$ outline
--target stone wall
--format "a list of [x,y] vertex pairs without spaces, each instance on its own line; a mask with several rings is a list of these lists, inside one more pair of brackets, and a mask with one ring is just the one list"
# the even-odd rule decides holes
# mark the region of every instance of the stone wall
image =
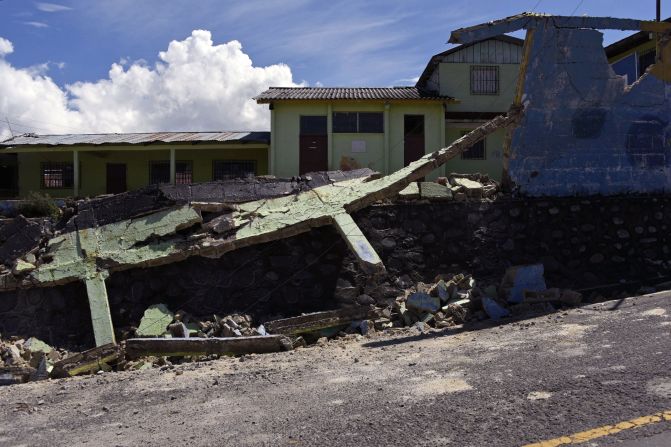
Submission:
[[[548,286],[580,289],[640,279],[643,284],[656,284],[670,279],[671,241],[667,222],[671,220],[671,197],[627,196],[553,199],[506,199],[493,202],[452,202],[379,205],[358,212],[354,217],[387,266],[389,276],[375,287],[371,285],[334,229],[326,227],[287,239],[230,252],[220,259],[194,257],[178,263],[149,269],[138,269],[114,273],[107,281],[110,302],[115,326],[119,329],[138,324],[144,310],[151,304],[164,303],[173,311],[182,309],[201,317],[234,312],[250,313],[260,322],[280,315],[287,316],[369,302],[372,295],[380,304],[402,293],[401,289],[418,281],[431,281],[438,273],[471,272],[480,281],[498,282],[509,265],[542,262],[545,266]],[[0,331],[1,335],[35,335],[53,344],[77,342],[93,344],[85,292],[80,284],[52,288],[36,289],[0,294]]]
[[507,266],[540,262],[544,263],[549,286],[584,288],[630,280],[661,280],[670,274],[671,246],[667,222],[671,217],[671,197],[614,197],[508,200],[486,203],[462,203],[377,206],[360,212],[355,218],[380,254],[392,277],[410,273],[414,281],[431,280],[436,274],[461,270],[474,273],[477,278],[499,281]]

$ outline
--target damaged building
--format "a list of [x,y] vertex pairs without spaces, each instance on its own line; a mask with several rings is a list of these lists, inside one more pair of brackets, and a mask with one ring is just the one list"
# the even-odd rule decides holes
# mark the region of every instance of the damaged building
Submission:
[[[470,130],[442,147],[423,146],[413,157],[380,165],[384,169],[327,170],[338,157],[329,147],[338,139],[331,134],[338,111],[329,107],[316,127],[326,133],[319,166],[326,168],[299,176],[245,178],[183,184],[175,181],[179,157],[171,152],[168,163],[170,182],[97,198],[65,201],[58,217],[46,219],[7,218],[0,227],[0,333],[4,336],[35,335],[55,345],[75,338],[80,349],[98,346],[98,355],[77,360],[98,362],[123,339],[133,359],[144,353],[167,356],[179,353],[215,354],[290,349],[310,330],[352,330],[384,329],[419,324],[441,328],[479,318],[498,318],[539,305],[546,311],[621,292],[624,287],[665,287],[671,279],[671,247],[666,223],[671,216],[667,187],[666,129],[670,23],[622,19],[525,14],[452,32],[451,41],[475,48],[473,43],[493,41],[505,44],[519,70],[509,107],[490,116],[460,115],[475,119]],[[599,28],[649,31],[659,36],[658,60],[632,85],[612,70],[603,48]],[[488,174],[456,173],[447,166],[493,135],[500,135],[503,189]],[[382,140],[375,142],[385,148],[385,132],[392,117],[401,123],[409,105],[403,98],[398,117],[382,103]],[[446,129],[441,127],[446,96],[440,91],[421,100],[438,104],[438,141],[445,143]],[[440,66],[458,53],[452,52],[434,60],[438,75],[427,74],[421,82],[443,79]],[[523,45],[496,37],[520,29],[528,31]],[[356,129],[381,120],[356,111]],[[351,150],[362,147],[358,135],[341,138]],[[268,165],[271,173],[278,161],[273,154],[273,127]],[[137,341],[142,334],[160,337]]]

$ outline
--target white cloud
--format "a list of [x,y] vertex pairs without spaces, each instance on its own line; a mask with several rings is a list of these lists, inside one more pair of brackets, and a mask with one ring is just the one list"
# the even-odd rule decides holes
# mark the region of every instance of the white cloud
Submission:
[[36,3],[36,8],[41,11],[46,12],[58,12],[70,10],[73,8],[67,6],[53,3],[43,2],[40,2]]
[[37,21],[25,21],[27,22],[23,22],[23,24],[37,28],[47,28],[50,26],[46,23]]
[[5,55],[10,54],[14,51],[13,46],[13,44],[8,40],[1,37],[0,38],[0,57],[2,57]]
[[294,86],[291,70],[287,65],[279,64],[263,67],[255,67],[239,42],[234,40],[224,44],[213,45],[210,31],[194,30],[191,36],[181,41],[172,41],[166,51],[159,52],[159,61],[152,66],[136,61],[126,66],[115,62],[110,68],[108,77],[94,82],[80,82],[61,88],[36,66],[27,68],[16,68],[1,57],[12,52],[11,41],[0,39],[0,113],[0,117],[9,116],[11,121],[27,125],[38,123],[37,133],[102,132],[132,132],[168,130],[265,130],[269,128],[269,113],[267,107],[257,104],[251,98],[271,86]]

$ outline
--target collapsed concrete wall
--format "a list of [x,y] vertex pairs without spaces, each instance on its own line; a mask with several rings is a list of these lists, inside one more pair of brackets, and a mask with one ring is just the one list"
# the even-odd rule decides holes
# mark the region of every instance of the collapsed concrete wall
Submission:
[[[523,83],[518,85],[518,100],[525,106],[525,115],[519,127],[512,131],[512,139],[506,152],[509,178],[521,193],[532,196],[551,195],[577,195],[663,192],[671,190],[671,158],[669,142],[671,107],[670,97],[671,61],[667,42],[668,24],[625,19],[582,17],[565,17],[526,14],[492,23],[455,31],[450,41],[463,43],[522,28],[526,28],[525,59],[521,67]],[[624,77],[616,75],[610,67],[603,48],[603,35],[595,29],[623,29],[657,31],[660,38],[661,57],[637,83],[627,87]]]
[[[193,256],[219,258],[232,251],[267,242],[284,239],[324,226],[334,226],[363,269],[372,278],[385,273],[384,264],[352,218],[350,214],[382,200],[395,197],[412,182],[423,177],[498,129],[513,126],[519,121],[521,110],[514,106],[506,116],[499,116],[473,130],[447,147],[426,155],[398,171],[382,178],[368,169],[319,173],[304,178],[296,186],[294,180],[250,181],[249,185],[215,182],[208,184],[174,186],[85,201],[80,203],[55,225],[56,233],[45,232],[25,238],[26,243],[8,250],[16,257],[13,264],[9,258],[0,267],[0,290],[55,286],[77,281],[84,282],[87,291],[96,345],[115,343],[115,330],[110,311],[106,281],[110,274],[139,267],[152,267],[179,262]],[[23,227],[29,227],[24,218]],[[10,243],[4,239],[2,246]]]
[[[281,240],[244,248],[219,259],[193,257],[177,263],[151,268],[139,268],[113,273],[107,281],[111,315],[118,333],[138,323],[145,309],[151,304],[166,303],[172,311],[183,310],[198,317],[240,312],[252,315],[256,321],[266,321],[281,315],[287,317],[306,312],[369,304],[371,296],[380,306],[387,304],[417,282],[431,283],[438,274],[465,272],[473,274],[478,281],[498,282],[510,265],[544,263],[546,281],[554,287],[595,290],[606,294],[629,284],[636,290],[643,285],[649,286],[671,281],[671,240],[668,223],[671,219],[671,196],[615,196],[611,197],[533,199],[506,199],[493,202],[444,202],[378,205],[354,213],[355,220],[386,265],[387,275],[372,283],[336,231],[326,227]],[[93,343],[85,290],[80,282],[64,286],[32,289],[0,293],[0,332],[4,335],[35,335],[53,345],[73,347],[91,347]]]

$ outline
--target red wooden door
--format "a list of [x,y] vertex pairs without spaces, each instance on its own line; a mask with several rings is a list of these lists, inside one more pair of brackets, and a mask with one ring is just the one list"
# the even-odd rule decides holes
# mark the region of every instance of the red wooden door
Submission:
[[328,171],[328,160],[327,137],[325,136],[311,135],[300,135],[300,149],[299,170],[301,175],[305,173],[319,171]]
[[106,192],[109,194],[116,194],[125,192],[127,187],[126,182],[126,164],[120,163],[108,163],[106,171],[107,178],[106,179]]
[[301,175],[309,172],[324,171],[328,171],[328,145],[326,116],[301,116],[300,121],[299,152],[299,174]]
[[404,115],[404,163],[406,166],[412,162],[417,160],[425,155],[424,117],[423,115]]

